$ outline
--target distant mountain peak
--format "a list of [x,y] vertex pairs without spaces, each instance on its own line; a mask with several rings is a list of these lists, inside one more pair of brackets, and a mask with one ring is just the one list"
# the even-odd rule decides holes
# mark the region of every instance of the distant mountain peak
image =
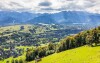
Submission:
[[100,23],[100,14],[91,13],[80,11],[64,11],[56,13],[50,13],[52,14],[48,13],[42,13],[44,14],[37,13],[37,14],[26,12],[18,13],[20,12],[14,12],[4,11],[0,11],[0,25],[8,25],[9,24],[10,26],[10,23],[14,24],[18,23],[17,24],[27,23],[34,24],[40,23],[51,24],[55,23],[53,24],[66,24],[81,23],[93,24],[98,25],[96,24]]

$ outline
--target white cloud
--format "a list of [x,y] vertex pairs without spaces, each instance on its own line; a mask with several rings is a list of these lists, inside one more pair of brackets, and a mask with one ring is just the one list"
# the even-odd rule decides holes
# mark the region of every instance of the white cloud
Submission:
[[0,0],[0,10],[6,10],[19,11],[23,11],[38,12],[44,12],[42,13],[49,12],[53,12],[51,13],[56,12],[57,12],[65,10],[67,11],[70,10],[79,10],[91,12],[96,13],[100,13],[100,1],[98,0]]

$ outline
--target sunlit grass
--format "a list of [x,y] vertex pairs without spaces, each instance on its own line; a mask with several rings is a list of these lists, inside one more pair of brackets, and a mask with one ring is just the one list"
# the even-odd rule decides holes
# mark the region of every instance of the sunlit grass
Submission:
[[7,59],[3,60],[0,61],[0,63],[7,63],[5,62],[9,61],[9,63],[11,63],[12,60],[16,60],[17,59],[18,60],[23,59],[21,60],[25,61],[26,57],[25,58],[26,54],[25,52],[23,55],[16,58],[11,57]]
[[23,32],[28,32],[30,26],[31,27],[33,25],[27,25],[29,24],[25,25],[15,25],[3,27],[0,27],[0,32],[3,32],[7,30],[12,31],[19,31],[21,26],[24,26],[24,28]]
[[20,60],[21,58],[24,62],[26,58],[26,49],[29,48],[29,49],[32,48],[36,48],[33,46],[17,46],[19,47],[15,47],[19,49],[24,49],[24,51],[23,55],[19,56],[15,58],[11,57],[7,59],[1,60],[0,59],[0,63],[7,63],[5,62],[9,61],[9,63],[11,63],[12,60],[17,60],[15,59]]
[[[38,63],[100,63],[100,46],[96,47],[93,47],[83,46],[78,48],[77,48],[64,51],[65,52],[56,53],[43,58],[41,59],[43,60]],[[30,62],[28,63],[34,63],[34,61]]]
[[[95,47],[84,46],[77,48],[68,50],[58,53],[53,54],[43,58],[41,59],[43,60],[38,63],[100,63],[100,46]],[[13,58],[15,61],[15,59],[19,60],[22,59],[24,61],[26,57],[25,58],[26,53],[23,54],[23,55],[16,58],[11,57],[7,59],[0,61],[0,63],[6,63],[6,61],[7,61],[11,62]],[[34,61],[30,61],[32,62],[27,62],[30,63],[34,63]],[[23,48],[23,46],[19,47],[22,48]],[[24,48],[26,48],[25,46]]]

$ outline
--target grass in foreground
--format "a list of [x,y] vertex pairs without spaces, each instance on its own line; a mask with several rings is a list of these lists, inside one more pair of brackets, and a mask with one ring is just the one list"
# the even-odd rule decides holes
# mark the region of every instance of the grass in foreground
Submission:
[[[65,52],[56,53],[43,58],[42,59],[40,62],[37,63],[100,63],[100,46],[94,47],[83,46],[78,48],[77,48],[64,51]],[[34,61],[30,62],[28,63],[34,63]]]

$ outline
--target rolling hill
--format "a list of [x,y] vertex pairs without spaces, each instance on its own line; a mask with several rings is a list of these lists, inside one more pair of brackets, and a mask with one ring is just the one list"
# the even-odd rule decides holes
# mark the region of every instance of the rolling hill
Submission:
[[[43,58],[42,59],[40,62],[37,63],[100,63],[100,46],[95,47],[84,46],[77,48],[68,50],[58,53],[53,54]],[[28,63],[34,63],[34,61],[30,62]]]
[[[39,59],[34,57],[38,57],[42,59],[37,62],[40,63],[100,63],[100,40],[99,42],[100,34],[99,36],[100,31],[100,27],[93,29],[87,31],[81,32],[78,34],[76,35],[78,36],[73,35],[75,36],[71,36],[67,37],[59,43],[55,45],[56,44],[50,44],[49,42],[48,46],[45,46],[45,44],[42,48],[41,46],[36,48],[36,49],[33,48],[28,50],[27,52],[23,52],[27,54],[24,54],[15,58],[14,59],[11,55],[8,59],[5,59],[1,61],[0,62],[1,63],[9,62],[11,63],[12,60],[15,60],[15,62],[17,58],[17,62],[21,60],[20,59],[24,62],[23,63],[29,62],[27,63],[33,63],[36,61],[33,61]],[[27,58],[31,58],[32,60],[28,61],[27,62]],[[91,38],[91,36],[95,37],[98,39]],[[83,38],[86,37],[85,39],[81,39],[80,38],[83,37]],[[49,50],[51,53],[50,55],[48,52]],[[87,34],[87,36],[83,36],[83,35]],[[75,38],[75,43],[73,39]],[[51,52],[54,50],[56,52]],[[79,41],[78,42],[79,38],[81,40]],[[26,28],[28,26],[27,24]],[[90,40],[93,39],[95,40]],[[83,42],[86,41],[85,43]],[[53,48],[50,47],[52,46]],[[21,48],[20,46],[19,48]],[[92,34],[89,34],[90,33]],[[32,53],[34,54],[31,54]],[[47,53],[49,54],[46,54]],[[35,55],[37,56],[34,56]]]

